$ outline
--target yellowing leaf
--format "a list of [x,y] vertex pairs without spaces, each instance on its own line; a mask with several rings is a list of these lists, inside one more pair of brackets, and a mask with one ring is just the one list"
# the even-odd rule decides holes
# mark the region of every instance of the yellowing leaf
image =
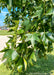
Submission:
[[24,58],[23,60],[24,60],[25,71],[27,68],[27,62]]

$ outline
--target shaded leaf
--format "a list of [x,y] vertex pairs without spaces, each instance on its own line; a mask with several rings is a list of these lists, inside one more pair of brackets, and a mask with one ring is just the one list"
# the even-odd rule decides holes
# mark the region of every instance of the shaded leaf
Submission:
[[46,33],[46,37],[51,41],[54,42],[54,35],[53,37],[52,33],[48,33],[50,32]]
[[53,10],[54,9],[50,8],[49,9],[46,13],[46,15],[52,15],[53,14]]

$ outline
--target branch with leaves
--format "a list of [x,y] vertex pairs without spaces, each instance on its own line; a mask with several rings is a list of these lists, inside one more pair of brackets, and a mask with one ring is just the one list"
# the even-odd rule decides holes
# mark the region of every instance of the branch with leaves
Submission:
[[[12,0],[12,3],[11,9],[10,6],[8,7],[8,5],[11,5],[11,4],[8,3],[7,0],[3,0],[3,1],[0,0],[3,3],[7,5],[6,7],[7,7],[10,12],[10,16],[9,14],[7,14],[5,20],[5,24],[11,29],[8,31],[13,32],[14,32],[13,36],[9,37],[10,39],[7,43],[7,47],[3,50],[0,52],[5,52],[3,57],[3,61],[6,58],[7,59],[6,62],[7,67],[13,70],[13,73],[16,69],[17,72],[27,71],[26,70],[29,64],[33,65],[33,61],[37,62],[36,61],[36,55],[35,57],[36,51],[37,51],[39,58],[44,57],[46,57],[46,53],[49,52],[51,52],[53,49],[52,43],[54,42],[54,24],[53,26],[52,21],[53,11],[52,13],[53,8],[53,4],[52,0],[16,0],[14,1]],[[22,41],[17,43],[18,37],[20,37],[20,40],[18,41]],[[2,7],[4,8],[3,5]],[[19,27],[20,25],[20,29]]]

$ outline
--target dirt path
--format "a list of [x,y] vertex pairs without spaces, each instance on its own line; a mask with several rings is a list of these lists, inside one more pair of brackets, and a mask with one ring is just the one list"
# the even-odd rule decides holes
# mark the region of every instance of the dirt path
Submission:
[[[6,43],[9,39],[8,36],[4,35],[6,36],[1,36],[0,34],[0,51],[5,48],[3,47],[6,47]],[[0,64],[4,62],[5,61],[1,61],[1,59],[3,55],[3,53],[0,53]]]
[[[7,35],[3,36],[0,35],[0,51],[4,49],[6,46],[6,42],[10,39],[7,37],[12,35],[8,35],[6,36]],[[2,58],[4,53],[0,53],[0,64],[1,64],[5,61],[1,61]],[[18,37],[17,43],[20,42],[22,42],[18,40],[20,40],[20,37]]]

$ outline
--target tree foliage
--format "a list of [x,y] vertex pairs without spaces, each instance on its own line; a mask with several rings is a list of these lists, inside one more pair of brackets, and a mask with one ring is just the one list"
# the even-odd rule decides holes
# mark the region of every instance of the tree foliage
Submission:
[[[11,29],[8,31],[13,32],[14,32],[13,36],[8,37],[10,38],[8,42],[7,43],[7,47],[3,50],[0,52],[5,52],[3,57],[3,61],[6,57],[6,63],[7,67],[13,70],[14,72],[15,70],[19,72],[26,71],[27,68],[29,64],[33,65],[33,61],[37,62],[36,61],[36,57],[35,55],[37,50],[38,52],[38,54],[39,58],[44,57],[46,56],[47,52],[51,52],[53,49],[52,43],[54,42],[54,26],[52,18],[53,16],[53,8],[54,6],[52,0],[13,0],[15,1],[11,0],[0,0],[1,3],[0,4],[2,8],[3,8],[7,7],[10,13],[6,15],[5,22],[5,24]],[[20,37],[19,41],[21,42],[17,42],[17,41],[19,37]],[[20,29],[19,27],[20,25]]]

